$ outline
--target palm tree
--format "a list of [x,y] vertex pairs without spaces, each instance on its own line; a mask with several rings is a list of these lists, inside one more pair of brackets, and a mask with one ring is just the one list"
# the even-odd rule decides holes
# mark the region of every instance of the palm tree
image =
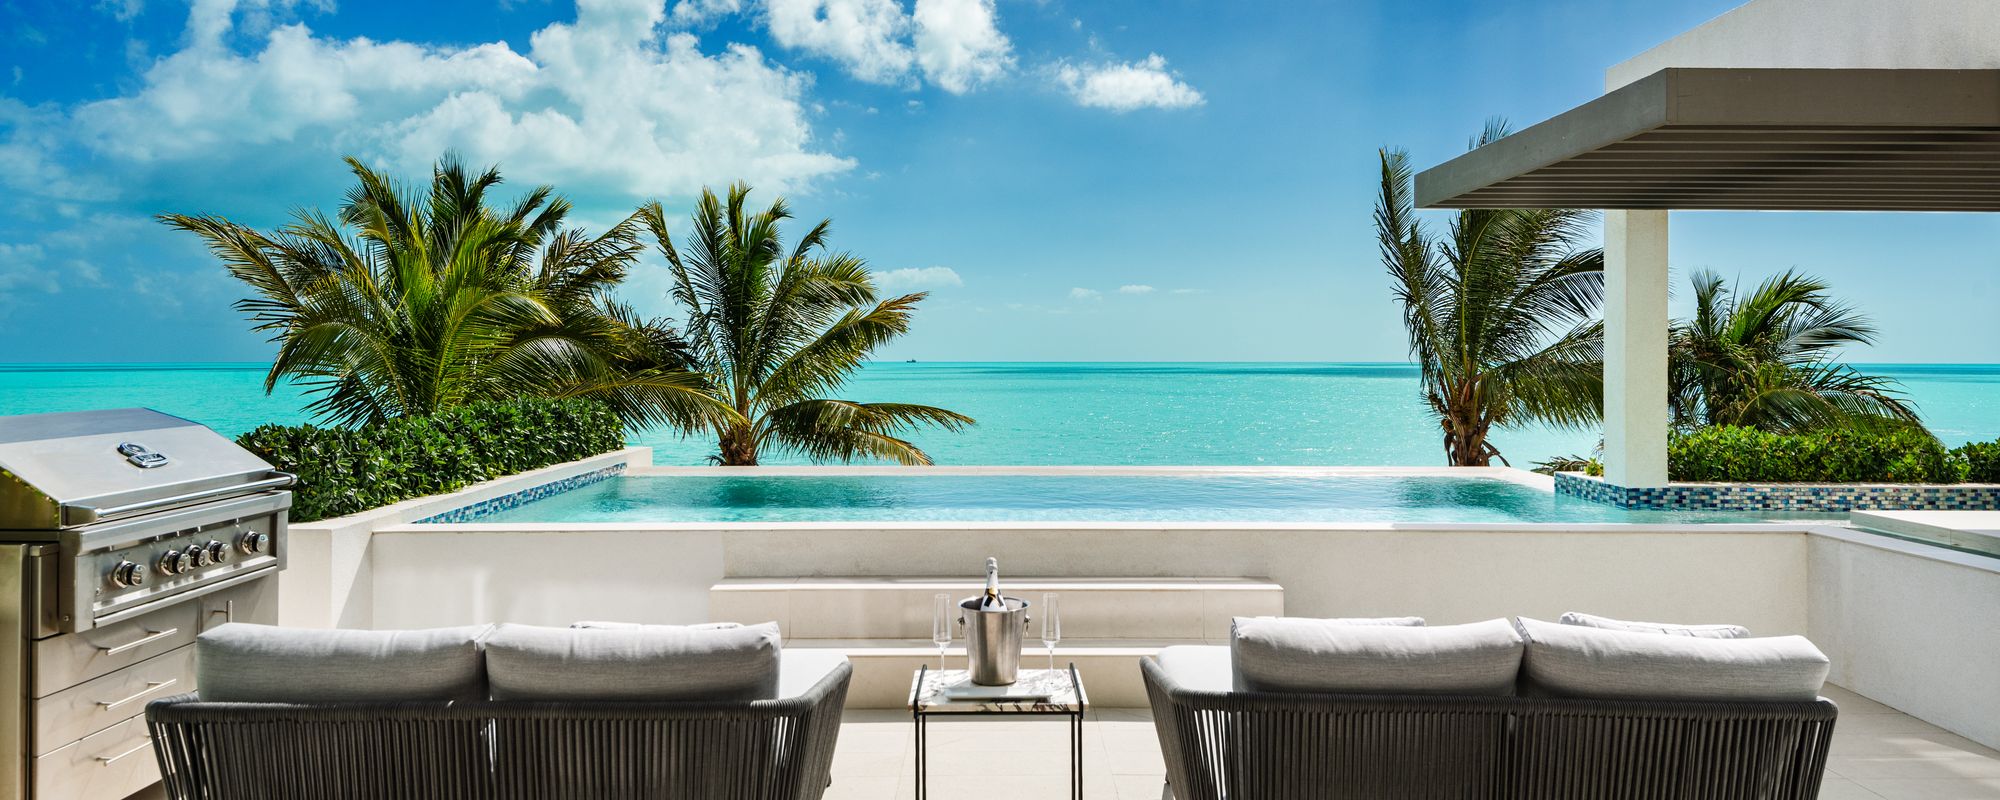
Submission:
[[1876,332],[1866,316],[1830,297],[1825,282],[1792,270],[1770,278],[1746,294],[1732,291],[1718,274],[1705,270],[1692,274],[1695,305],[1694,318],[1676,323],[1670,334],[1670,394],[1676,426],[1737,425],[1776,431],[1793,431],[1872,424],[1917,425],[1917,413],[1900,394],[1894,380],[1863,374],[1832,359],[1840,346],[1873,343]]
[[692,430],[731,413],[707,394],[703,377],[688,370],[684,343],[665,321],[642,318],[610,295],[643,248],[637,221],[631,217],[596,236],[563,225],[571,205],[543,185],[505,208],[488,207],[488,192],[502,181],[496,169],[473,175],[457,158],[448,155],[436,165],[427,194],[413,194],[353,158],[345,159],[357,182],[333,219],[318,211],[298,211],[291,222],[267,234],[213,215],[164,214],[163,223],[199,235],[230,272],[256,292],[235,305],[280,346],[265,382],[267,393],[285,378],[303,384],[315,398],[307,409],[331,423],[349,425],[420,415],[475,401],[529,396],[598,398],[631,425],[666,424]]
[[684,310],[688,352],[710,380],[716,399],[734,410],[734,417],[711,423],[719,441],[716,461],[727,466],[754,466],[765,448],[787,449],[815,460],[877,458],[914,466],[932,463],[928,455],[901,435],[929,424],[955,431],[974,422],[970,417],[940,408],[902,403],[862,403],[823,397],[837,390],[874,349],[906,332],[923,292],[878,300],[866,263],[853,255],[826,251],[831,220],[820,221],[787,251],[781,238],[780,223],[792,217],[782,197],[762,212],[746,212],[747,185],[731,185],[726,201],[705,188],[692,219],[692,233],[679,249],[672,241],[661,205],[652,203],[639,209],[669,266],[674,282],[671,296]]
[[[1446,456],[1452,466],[1485,466],[1501,454],[1488,438],[1493,427],[1532,422],[1588,430],[1602,417],[1602,327],[1597,317],[1604,291],[1601,250],[1578,245],[1589,234],[1590,212],[1564,209],[1467,210],[1456,213],[1443,239],[1434,239],[1417,218],[1412,203],[1411,168],[1404,150],[1381,151],[1381,195],[1374,215],[1382,256],[1393,280],[1413,354],[1421,368],[1424,399],[1441,425]],[[1507,134],[1505,122],[1490,122],[1474,146],[1484,145]]]

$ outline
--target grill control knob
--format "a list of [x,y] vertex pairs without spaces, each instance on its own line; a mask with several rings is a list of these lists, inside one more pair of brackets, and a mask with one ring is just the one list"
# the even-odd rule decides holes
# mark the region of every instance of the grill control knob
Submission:
[[122,561],[113,567],[110,573],[110,582],[117,587],[130,587],[144,585],[147,571],[144,566],[130,561]]
[[270,545],[270,535],[263,533],[251,532],[245,534],[239,539],[238,546],[245,554],[254,555],[267,552]]
[[186,562],[184,553],[179,550],[169,550],[161,555],[157,568],[165,575],[175,575],[180,573],[189,566]]
[[222,541],[211,540],[206,543],[207,562],[216,564],[225,563],[230,560],[230,550]]
[[186,548],[183,558],[184,569],[193,569],[213,565],[213,560],[206,548],[199,544],[191,544]]

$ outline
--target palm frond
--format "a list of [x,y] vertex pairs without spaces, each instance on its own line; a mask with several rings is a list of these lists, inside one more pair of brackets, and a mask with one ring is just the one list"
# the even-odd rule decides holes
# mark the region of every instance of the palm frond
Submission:
[[707,377],[687,372],[686,345],[663,320],[641,320],[607,299],[641,252],[642,212],[595,236],[562,226],[570,206],[547,187],[537,187],[505,209],[495,209],[487,199],[502,179],[498,169],[473,170],[449,154],[436,165],[426,192],[414,192],[351,157],[346,161],[356,181],[336,215],[299,211],[292,222],[267,235],[213,216],[162,215],[162,222],[201,237],[230,272],[253,291],[238,307],[279,345],[265,388],[295,381],[313,398],[307,410],[331,423],[349,425],[433,412],[462,403],[522,396],[590,396],[606,401],[627,423],[692,429],[741,417],[709,397]]
[[715,424],[723,464],[755,464],[760,447],[789,450],[813,460],[883,459],[909,464],[929,463],[929,457],[903,436],[924,426],[954,430],[973,423],[969,417],[925,406],[857,403],[823,397],[837,391],[874,350],[906,332],[922,293],[880,300],[865,262],[852,254],[827,251],[830,223],[822,220],[788,248],[783,241],[782,225],[792,214],[781,198],[758,212],[749,208],[749,188],[737,183],[722,197],[706,189],[696,201],[688,237],[674,237],[658,204],[644,205],[636,216],[666,260],[674,281],[669,293],[685,318],[686,343],[677,349],[710,381],[713,398],[731,409],[741,420]]

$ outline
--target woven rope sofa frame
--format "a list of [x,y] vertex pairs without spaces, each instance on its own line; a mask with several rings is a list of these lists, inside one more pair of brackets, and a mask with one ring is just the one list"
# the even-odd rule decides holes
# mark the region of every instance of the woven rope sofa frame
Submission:
[[1150,658],[1141,667],[1175,800],[1276,800],[1280,798],[1470,798],[1556,800],[1568,799],[1805,800],[1817,796],[1838,709],[1830,702],[1657,702],[1501,697],[1397,696],[1196,691],[1183,687]]
[[360,797],[417,800],[584,798],[715,798],[719,800],[807,800],[821,797],[829,784],[831,763],[852,667],[842,662],[804,694],[783,699],[735,702],[526,702],[508,701],[300,704],[202,702],[193,693],[163,698],[148,705],[147,717],[167,794],[177,800],[299,800]]

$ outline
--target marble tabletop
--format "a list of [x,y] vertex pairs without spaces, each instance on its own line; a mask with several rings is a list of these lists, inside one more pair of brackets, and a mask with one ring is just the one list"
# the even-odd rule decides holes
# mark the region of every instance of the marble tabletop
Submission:
[[1020,696],[1010,699],[1005,696],[973,698],[950,697],[951,688],[970,683],[970,673],[965,670],[918,670],[913,676],[909,706],[915,712],[923,714],[960,713],[1078,713],[1088,708],[1087,696],[1082,687],[1080,675],[1072,682],[1072,669],[1020,669],[1015,683],[1008,687],[990,687],[996,691],[1004,688],[1017,695],[1047,695],[1043,697]]

